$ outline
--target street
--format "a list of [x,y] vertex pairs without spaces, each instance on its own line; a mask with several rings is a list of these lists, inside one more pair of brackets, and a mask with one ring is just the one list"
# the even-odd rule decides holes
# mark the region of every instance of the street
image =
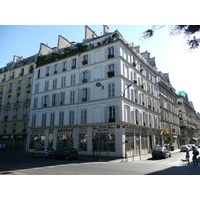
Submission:
[[[188,164],[186,162],[182,162],[181,159],[185,157],[185,152],[176,152],[178,153],[173,153],[171,158],[163,159],[154,159],[150,158],[131,162],[120,162],[120,160],[107,162],[103,161],[92,161],[76,160],[63,160],[47,158],[46,159],[40,158],[32,158],[28,155],[24,156],[18,155],[8,155],[0,154],[0,175],[200,175],[200,165],[194,167],[192,163]],[[190,151],[190,161],[193,154]]]

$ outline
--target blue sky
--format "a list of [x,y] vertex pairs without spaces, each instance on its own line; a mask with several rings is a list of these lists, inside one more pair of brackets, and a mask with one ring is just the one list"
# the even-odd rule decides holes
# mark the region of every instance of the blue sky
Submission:
[[[151,54],[151,57],[155,57],[158,70],[164,73],[169,73],[170,79],[173,86],[176,90],[185,90],[188,94],[189,100],[193,102],[196,111],[200,113],[200,96],[198,93],[198,87],[199,83],[198,70],[199,63],[198,61],[200,49],[190,51],[186,44],[186,40],[181,34],[177,37],[169,36],[169,27],[167,26],[157,31],[153,37],[144,41],[140,40],[141,33],[151,27],[151,25],[108,25],[110,32],[114,32],[117,28],[129,43],[134,43],[135,46],[140,45],[141,52],[148,50]],[[0,67],[4,67],[7,63],[12,61],[14,55],[21,56],[25,58],[35,54],[39,52],[40,43],[48,44],[51,47],[57,47],[58,35],[61,35],[70,41],[80,42],[84,39],[85,29],[84,25],[0,25]],[[88,25],[91,29],[95,31],[97,35],[101,35],[103,31],[103,25]]]

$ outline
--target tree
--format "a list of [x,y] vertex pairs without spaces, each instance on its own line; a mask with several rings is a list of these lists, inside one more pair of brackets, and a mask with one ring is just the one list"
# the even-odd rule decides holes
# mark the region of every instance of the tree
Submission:
[[[200,25],[172,25],[174,26],[169,26],[170,28],[170,35],[177,36],[175,35],[184,34],[186,36],[187,40],[187,44],[188,44],[190,49],[195,49],[199,47],[200,41],[200,35],[199,37],[197,36],[200,32]],[[146,39],[152,37],[154,35],[155,31],[159,29],[164,27],[166,25],[155,25],[150,29],[146,30],[142,35],[142,39]]]

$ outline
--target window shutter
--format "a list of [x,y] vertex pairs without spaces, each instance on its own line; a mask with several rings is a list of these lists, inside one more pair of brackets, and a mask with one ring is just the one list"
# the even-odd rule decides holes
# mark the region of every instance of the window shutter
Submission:
[[78,90],[78,102],[82,102],[82,90],[80,90],[82,89]]
[[88,74],[88,82],[92,81],[91,80],[91,71],[89,69]]
[[118,122],[119,121],[118,112],[118,106],[115,106],[115,122]]
[[134,116],[134,111],[135,110],[131,111],[131,117],[132,123],[135,123]]
[[90,101],[90,88],[87,88],[87,101]]
[[104,109],[105,121],[107,124],[108,120],[108,107],[105,107]]
[[44,97],[41,97],[41,107],[43,107],[44,101]]

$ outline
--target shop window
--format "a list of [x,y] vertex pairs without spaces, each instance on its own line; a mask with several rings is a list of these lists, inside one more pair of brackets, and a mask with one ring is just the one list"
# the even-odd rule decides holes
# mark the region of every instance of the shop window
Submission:
[[99,151],[104,152],[106,151],[115,152],[115,134],[113,133],[94,133],[93,136],[93,151]]
[[58,135],[57,136],[57,149],[65,147],[73,147],[73,137],[74,139],[73,134],[60,134]]
[[87,134],[83,133],[85,134],[79,134],[79,137],[78,142],[79,140],[78,147],[78,151],[87,151]]
[[134,149],[134,138],[133,134],[127,134],[126,137],[126,151],[133,151]]
[[37,148],[45,145],[45,135],[31,135],[30,137],[30,141],[29,148],[32,149],[36,149]]

